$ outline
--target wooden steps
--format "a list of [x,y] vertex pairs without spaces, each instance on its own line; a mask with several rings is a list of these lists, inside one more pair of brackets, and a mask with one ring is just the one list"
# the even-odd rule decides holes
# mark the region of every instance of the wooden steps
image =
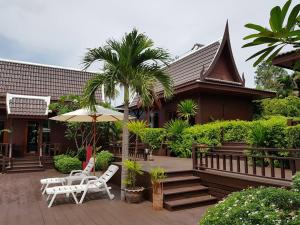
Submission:
[[201,185],[201,181],[200,177],[194,176],[192,171],[179,171],[177,172],[167,173],[167,178],[163,181],[164,189],[164,208],[172,211],[177,210],[208,205],[216,203],[218,199],[215,197],[209,194],[209,188],[205,186]]
[[43,171],[44,170],[43,166],[40,165],[39,159],[38,157],[30,156],[29,157],[19,158],[14,159],[13,162],[13,167],[11,168],[7,168],[7,173],[21,173],[32,172],[36,172]]

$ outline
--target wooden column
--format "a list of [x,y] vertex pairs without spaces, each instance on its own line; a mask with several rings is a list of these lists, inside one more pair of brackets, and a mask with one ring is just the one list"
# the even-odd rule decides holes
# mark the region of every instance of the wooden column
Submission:
[[42,121],[39,122],[38,135],[38,151],[40,156],[42,156],[42,149],[43,145],[42,147],[43,141],[43,128]]

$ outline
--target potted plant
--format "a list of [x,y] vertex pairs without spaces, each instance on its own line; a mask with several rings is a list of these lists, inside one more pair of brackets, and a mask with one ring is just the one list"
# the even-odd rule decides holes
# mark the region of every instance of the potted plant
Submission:
[[152,168],[150,172],[151,179],[153,192],[153,208],[156,210],[161,210],[163,207],[163,181],[166,177],[166,174],[165,169],[158,167],[154,168]]
[[143,173],[141,165],[136,161],[126,160],[123,165],[127,170],[127,176],[125,180],[123,181],[125,185],[125,198],[128,203],[137,203],[141,202],[143,198],[142,193],[143,195],[144,188],[142,187],[136,186],[136,181],[137,175],[142,175]]

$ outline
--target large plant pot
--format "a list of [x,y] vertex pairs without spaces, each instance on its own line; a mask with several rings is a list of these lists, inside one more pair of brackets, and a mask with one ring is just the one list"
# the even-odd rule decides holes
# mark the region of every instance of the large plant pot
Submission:
[[131,189],[125,189],[125,196],[126,202],[131,203],[139,203],[143,201],[143,193],[144,189],[142,186],[141,188]]
[[152,185],[153,189],[153,203],[152,203],[154,211],[155,210],[162,210],[163,208],[163,188],[162,183],[155,183]]

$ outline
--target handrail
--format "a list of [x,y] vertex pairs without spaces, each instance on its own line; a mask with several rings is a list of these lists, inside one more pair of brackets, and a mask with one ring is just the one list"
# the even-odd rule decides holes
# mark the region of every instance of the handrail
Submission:
[[[253,176],[275,179],[286,180],[291,180],[292,176],[298,171],[300,171],[300,149],[287,149],[265,148],[261,148],[245,147],[245,150],[250,150],[247,154],[245,151],[223,150],[219,145],[218,147],[195,144],[194,143],[192,151],[193,169],[198,170],[205,170],[207,169]],[[286,156],[278,156],[274,154],[281,152],[280,153],[286,152]]]
[[[143,144],[139,144],[138,146],[137,153],[135,147],[135,143],[130,143],[129,145],[128,152],[129,150],[128,155],[129,157],[135,159],[145,159],[145,145]],[[122,154],[122,145],[117,143],[112,143],[108,145],[108,150],[116,156],[121,156]]]

